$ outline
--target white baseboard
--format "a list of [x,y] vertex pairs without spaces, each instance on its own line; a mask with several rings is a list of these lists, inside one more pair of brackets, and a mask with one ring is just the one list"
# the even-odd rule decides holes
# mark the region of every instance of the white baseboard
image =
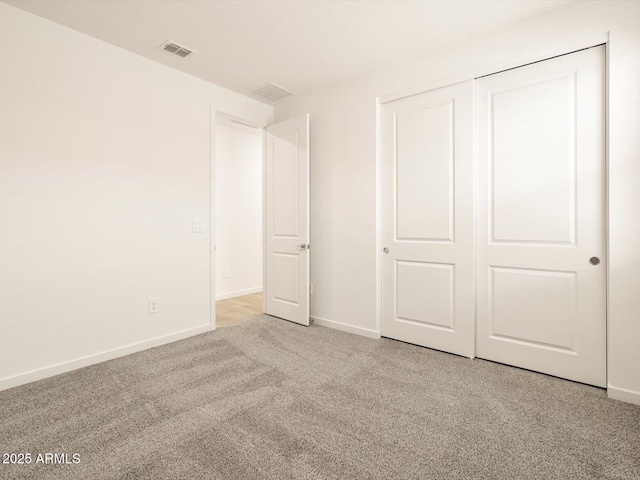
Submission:
[[121,347],[107,351],[46,367],[3,379],[0,379],[0,391],[53,376],[134,353],[180,340],[203,333],[211,330],[211,325],[207,325],[181,331],[168,335]]
[[608,385],[607,392],[609,398],[633,404],[640,405],[640,392],[633,391],[615,387],[609,386]]
[[378,339],[380,338],[380,333],[375,331],[342,323],[313,316],[311,318],[315,324],[321,326],[335,329],[358,335],[364,336],[369,338]]
[[260,293],[264,290],[261,286],[248,289],[240,290],[222,294],[216,295],[216,301],[228,299],[251,294]]

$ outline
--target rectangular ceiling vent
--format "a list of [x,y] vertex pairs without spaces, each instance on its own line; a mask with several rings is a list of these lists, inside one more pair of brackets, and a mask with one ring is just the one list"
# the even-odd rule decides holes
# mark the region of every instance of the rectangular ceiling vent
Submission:
[[251,92],[255,95],[261,98],[272,102],[290,95],[295,93],[284,88],[279,86],[272,83],[269,83]]
[[184,46],[171,41],[167,41],[160,47],[164,50],[168,52],[178,56],[184,58],[196,52],[192,49],[188,48]]

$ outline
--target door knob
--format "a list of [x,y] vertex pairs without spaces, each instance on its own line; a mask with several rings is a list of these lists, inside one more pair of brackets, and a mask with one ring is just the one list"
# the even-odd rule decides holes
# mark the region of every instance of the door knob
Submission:
[[302,244],[297,245],[300,249],[304,250],[308,250],[310,247],[310,245],[305,243],[300,243]]
[[600,259],[597,257],[591,257],[589,261],[594,266],[599,264],[600,263]]
[[389,248],[385,247],[384,246],[383,251],[386,255],[387,254],[389,253]]

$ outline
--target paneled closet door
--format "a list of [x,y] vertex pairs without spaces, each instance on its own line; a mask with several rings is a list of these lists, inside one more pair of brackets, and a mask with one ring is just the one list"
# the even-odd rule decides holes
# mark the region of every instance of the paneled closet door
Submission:
[[477,356],[488,359],[602,387],[606,385],[606,299],[604,89],[604,47],[597,47],[478,79],[476,83],[475,102],[477,193]]
[[473,114],[473,83],[469,81],[383,104],[381,110],[381,155],[382,247],[381,262],[382,284],[382,317],[381,332],[383,336],[468,357],[474,357],[473,190],[472,160]]

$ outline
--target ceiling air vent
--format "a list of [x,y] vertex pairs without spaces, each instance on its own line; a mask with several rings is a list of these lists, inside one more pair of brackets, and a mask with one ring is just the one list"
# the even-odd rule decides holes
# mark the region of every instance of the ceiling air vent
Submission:
[[261,98],[272,102],[282,98],[294,94],[290,91],[272,83],[269,83],[251,92],[255,95]]
[[183,58],[188,56],[195,52],[195,51],[182,45],[176,43],[171,41],[167,41],[160,47],[164,50],[168,52]]

